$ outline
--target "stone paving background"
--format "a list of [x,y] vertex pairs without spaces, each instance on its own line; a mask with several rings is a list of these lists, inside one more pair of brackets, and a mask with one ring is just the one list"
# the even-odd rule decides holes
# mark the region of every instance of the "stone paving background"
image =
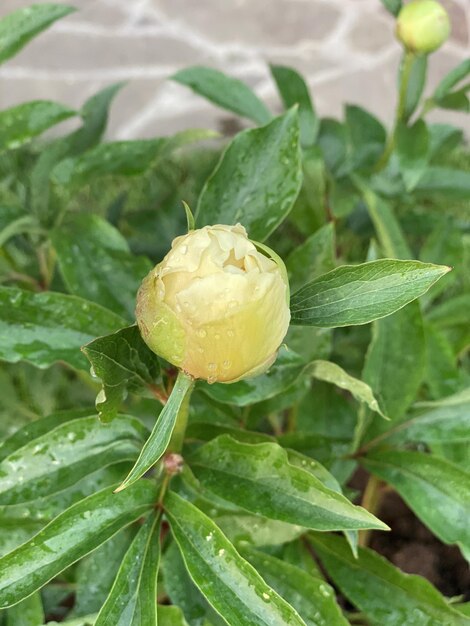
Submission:
[[[96,91],[113,82],[125,80],[130,82],[118,96],[112,111],[108,136],[121,139],[154,136],[192,127],[225,128],[231,116],[209,104],[183,87],[165,79],[176,70],[192,64],[204,64],[219,68],[246,81],[276,110],[280,106],[266,66],[267,62],[285,63],[293,66],[304,73],[312,89],[316,107],[321,115],[341,116],[343,103],[350,102],[367,107],[385,122],[391,120],[395,99],[395,80],[401,49],[393,36],[393,19],[378,0],[68,0],[79,10],[56,24],[30,44],[16,57],[0,67],[0,108],[35,98],[54,99],[76,107]],[[452,15],[453,29],[451,40],[431,59],[429,74],[431,88],[451,68],[470,54],[470,0],[442,0]],[[0,0],[0,16],[33,2],[29,0]],[[470,115],[452,114],[451,119],[470,131]],[[449,120],[449,112],[435,114],[435,119]]]

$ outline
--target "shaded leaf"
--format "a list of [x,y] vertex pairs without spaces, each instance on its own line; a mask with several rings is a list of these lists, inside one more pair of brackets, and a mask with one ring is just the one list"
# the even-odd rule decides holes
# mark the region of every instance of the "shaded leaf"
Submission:
[[264,127],[257,129],[243,131],[235,137],[226,149],[213,173],[207,181],[200,195],[196,215],[196,223],[200,226],[217,223],[228,224],[243,223],[252,239],[263,241],[287,216],[299,192],[302,178],[300,157],[298,115],[294,108],[285,114],[276,118]]
[[403,124],[398,125],[396,132],[396,150],[401,173],[403,177],[407,191],[411,191],[415,187],[426,168],[429,158],[429,135],[427,127],[423,120],[419,119],[413,125],[408,127]]
[[385,626],[394,626],[408,624],[415,626],[462,626],[470,624],[469,620],[450,607],[443,596],[425,579],[420,576],[406,574],[402,572],[372,550],[360,548],[358,560],[353,558],[345,541],[337,536],[316,534],[310,535],[309,539],[318,554],[330,577],[346,597],[375,623]]
[[308,626],[346,626],[350,623],[345,619],[336,601],[334,590],[327,584],[323,578],[313,576],[301,569],[282,560],[248,547],[243,547],[242,553],[263,577],[270,586],[293,606]]
[[90,361],[94,375],[100,378],[103,385],[102,390],[97,398],[96,406],[101,420],[107,422],[114,418],[121,404],[127,395],[128,390],[135,392],[147,386],[154,384],[160,373],[158,357],[150,350],[142,339],[137,325],[121,329],[113,334],[98,338],[81,348],[84,353]]
[[470,507],[470,474],[458,467],[436,456],[413,451],[395,450],[388,450],[369,454],[361,463],[372,473],[392,485],[421,520],[445,543],[457,543],[468,560],[470,560],[470,529],[468,523],[468,511]]
[[35,593],[15,606],[9,609],[7,615],[7,626],[41,626],[44,622],[44,612],[40,594],[39,593]]
[[133,322],[137,290],[142,280],[152,267],[149,259],[132,255],[126,240],[111,224],[99,216],[91,214],[74,214],[50,233],[51,239],[57,253],[60,270],[70,293],[100,304],[127,319]]
[[157,624],[157,605],[156,601],[157,579],[160,555],[160,532],[159,515],[152,513],[139,530],[124,557],[111,590],[93,626],[140,626]]
[[300,245],[294,248],[286,260],[286,266],[289,276],[289,282],[292,293],[301,287],[318,276],[333,269],[335,264],[335,258],[334,241],[335,233],[333,224],[330,223],[323,226],[309,237]]
[[470,173],[466,171],[437,166],[430,166],[423,173],[415,188],[415,191],[425,195],[440,194],[450,198],[461,199],[470,199]]

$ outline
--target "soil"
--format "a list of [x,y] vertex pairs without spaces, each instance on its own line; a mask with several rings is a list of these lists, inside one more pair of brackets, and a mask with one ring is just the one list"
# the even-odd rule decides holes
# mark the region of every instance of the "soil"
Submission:
[[[470,601],[470,568],[457,547],[445,545],[431,533],[414,514],[396,492],[388,489],[383,494],[379,509],[375,514],[392,528],[390,532],[373,532],[370,537],[370,547],[385,557],[404,572],[423,576],[427,579],[442,593],[448,597],[463,596],[462,601]],[[367,477],[365,473],[361,471],[351,480],[351,486],[362,490]]]

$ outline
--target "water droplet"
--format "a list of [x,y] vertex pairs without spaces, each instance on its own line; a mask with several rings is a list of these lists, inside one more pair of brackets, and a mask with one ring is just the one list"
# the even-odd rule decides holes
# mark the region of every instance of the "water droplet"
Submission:
[[213,371],[217,369],[217,364],[212,362],[208,364],[208,369],[212,371]]
[[226,359],[223,363],[223,368],[226,369],[230,368],[231,364],[231,361],[227,360]]
[[307,464],[307,462],[304,458],[301,462],[302,466],[306,466]]
[[198,352],[202,354],[203,352],[204,354],[204,349],[201,347],[199,347],[198,350]]
[[217,380],[217,377],[215,375],[211,375],[207,378],[207,382],[210,384],[214,384]]
[[230,330],[227,330],[227,336],[230,337],[234,337],[235,334],[233,330],[232,329],[228,329]]
[[83,517],[86,519],[89,519],[91,516],[91,511],[86,511],[83,513]]
[[210,533],[205,537],[206,541],[210,542],[213,538],[213,533],[211,530]]
[[270,599],[270,595],[268,593],[264,592],[263,592],[262,596],[265,601],[269,601]]
[[197,336],[202,338],[206,337],[207,333],[207,331],[206,330],[201,328],[196,331]]
[[186,245],[181,245],[179,249],[180,253],[183,255],[187,254],[188,248],[188,246]]
[[219,556],[223,556],[225,553],[225,548],[224,550],[223,548],[219,550],[218,553]]
[[325,597],[329,597],[330,595],[330,594],[329,590],[325,586],[321,584],[319,587],[319,590],[321,594]]
[[67,436],[68,440],[72,442],[75,441],[76,437],[76,434],[72,432],[69,432]]
[[215,333],[214,337],[216,340],[220,339],[220,333]]
[[172,362],[178,363],[182,361],[182,357],[179,355],[172,355]]

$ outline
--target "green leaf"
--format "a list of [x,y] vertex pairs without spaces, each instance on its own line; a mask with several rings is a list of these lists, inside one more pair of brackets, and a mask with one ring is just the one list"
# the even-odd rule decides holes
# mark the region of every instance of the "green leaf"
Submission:
[[449,271],[449,267],[421,263],[417,261],[407,261],[384,259],[353,266],[342,266],[316,279],[295,293],[291,299],[292,324],[335,327],[364,324],[391,314],[423,294],[443,275]]
[[262,241],[283,221],[291,209],[300,189],[302,176],[300,154],[298,116],[294,108],[262,128],[243,131],[234,138],[223,154],[217,166],[205,185],[200,195],[196,215],[196,223],[200,226],[217,223],[228,224],[242,223],[246,227],[251,239]]
[[106,126],[109,106],[116,93],[122,88],[123,82],[106,87],[86,101],[80,112],[83,122],[82,127],[75,131],[50,143],[41,153],[31,171],[30,196],[31,209],[39,218],[41,222],[49,226],[56,216],[54,210],[54,205],[50,201],[50,175],[55,165],[67,156],[73,156],[80,153],[96,144],[101,137]]
[[215,609],[232,626],[282,626],[286,624],[293,626],[306,626],[295,610],[267,585],[253,567],[241,557],[229,541],[212,521],[194,506],[170,491],[165,498],[165,511],[171,526],[172,533],[177,542],[190,575],[201,591]]
[[264,104],[246,84],[219,71],[212,68],[200,66],[193,66],[184,69],[171,76],[171,79],[190,88],[196,93],[206,98],[221,107],[252,120],[258,124],[263,125],[269,122],[273,117]]
[[470,560],[470,528],[468,524],[468,511],[470,507],[470,474],[458,467],[436,456],[413,451],[395,450],[383,451],[372,453],[360,461],[370,472],[392,485],[426,526],[445,543],[457,543],[468,560]]
[[103,605],[110,591],[124,556],[134,536],[134,527],[129,527],[120,531],[78,563],[75,576],[76,586],[73,616],[81,617],[98,612]]
[[403,177],[407,191],[413,190],[426,168],[429,158],[429,135],[427,127],[423,120],[419,119],[413,125],[409,127],[403,124],[399,124],[396,130],[396,150],[401,173]]
[[293,249],[286,260],[286,266],[289,276],[289,280],[291,291],[294,292],[301,287],[318,276],[333,269],[335,264],[335,252],[334,243],[335,233],[333,224],[330,223],[323,226],[309,237],[300,245]]
[[101,420],[107,422],[113,419],[127,395],[128,390],[135,392],[154,384],[160,373],[159,362],[155,354],[147,347],[140,334],[138,327],[134,325],[120,330],[115,333],[98,338],[81,348],[84,353],[90,361],[94,375],[100,378],[103,385],[102,390],[97,398],[96,406]]
[[108,175],[115,175],[130,176],[140,174],[146,171],[156,159],[165,141],[163,138],[155,139],[120,141],[99,144],[86,152],[81,156],[68,158],[55,167],[52,175],[53,181],[61,185],[72,185],[77,186],[89,183],[92,179]]
[[447,299],[432,307],[426,314],[426,319],[430,321],[436,326],[442,328],[446,328],[450,326],[461,325],[466,325],[468,322],[468,313],[470,309],[470,293],[463,293],[452,298]]
[[277,65],[270,65],[270,71],[275,81],[286,110],[297,104],[299,108],[299,119],[301,142],[304,147],[312,146],[315,142],[319,126],[319,121],[313,107],[308,88],[302,76],[295,70],[289,67]]
[[325,487],[319,479],[309,472],[289,463],[287,452],[276,443],[247,444],[238,442],[229,436],[223,435],[199,448],[190,460],[190,466],[204,487],[226,500],[235,504],[250,512],[274,519],[318,530],[336,530],[370,528],[386,529],[388,527],[363,509],[352,504],[343,496]]
[[468,626],[470,621],[449,606],[445,598],[425,579],[419,576],[405,574],[391,564],[372,550],[360,548],[358,560],[353,557],[346,543],[342,538],[330,535],[311,534],[309,538],[333,582],[337,585],[344,595],[356,606],[375,624],[382,626],[396,626],[400,624],[418,626]]
[[281,348],[277,361],[270,369],[268,373],[249,379],[245,379],[229,385],[223,384],[216,384],[210,385],[203,382],[198,382],[198,388],[202,390],[211,398],[219,402],[243,407],[269,399],[285,391],[297,381],[306,367],[305,362],[296,354]]
[[447,74],[439,83],[433,94],[432,99],[438,102],[443,98],[450,93],[451,89],[470,74],[470,58],[467,58],[460,63]]
[[60,411],[28,423],[16,431],[9,437],[0,442],[0,462],[8,456],[31,441],[47,433],[56,427],[77,418],[93,416],[95,412],[93,408],[85,408],[83,409],[76,409],[64,411]]
[[51,127],[66,119],[76,115],[76,111],[58,103],[44,100],[32,101],[7,109],[0,112],[0,153],[2,150],[15,149],[25,144],[35,137]]
[[349,622],[344,617],[336,602],[334,590],[322,578],[312,576],[303,570],[280,559],[258,551],[245,545],[242,550],[242,554],[256,569],[267,583],[296,609],[307,626],[316,626],[320,624],[331,626],[347,626]]
[[402,0],[381,0],[386,9],[395,16],[397,16],[401,9],[402,5]]
[[464,170],[460,170],[437,166],[429,166],[425,171],[421,177],[415,188],[415,192],[425,195],[430,196],[434,194],[441,194],[448,198],[462,199],[465,200],[470,198],[470,173]]
[[140,626],[157,624],[157,605],[156,601],[157,577],[160,555],[160,530],[159,515],[152,513],[141,527],[125,555],[109,594],[93,626]]
[[7,611],[7,626],[39,626],[44,623],[44,613],[40,593],[35,593]]
[[[370,386],[386,414],[393,420],[399,419],[415,399],[424,375],[426,349],[424,333],[420,310],[417,303],[413,303],[393,315],[373,323],[372,331],[372,339],[367,352],[362,377]],[[385,428],[390,425],[381,424]],[[374,423],[375,428],[380,426]]]
[[30,40],[57,20],[77,10],[72,7],[64,5],[46,3],[34,5],[22,8],[9,14],[0,21],[0,63],[12,57],[27,44]]
[[162,556],[163,583],[165,590],[169,597],[173,605],[181,607],[185,617],[191,626],[201,626],[205,623],[205,619],[208,611],[208,605],[190,577],[177,545],[173,540]]
[[79,418],[59,425],[49,432],[31,440],[23,446],[5,458],[0,464],[0,504],[15,504],[32,501],[40,497],[51,495],[72,485],[82,478],[107,465],[135,459],[146,436],[146,429],[136,418],[121,416],[114,419],[111,424],[104,425],[94,416]]
[[386,139],[386,131],[381,122],[364,109],[358,106],[352,105],[346,105],[345,111],[346,125],[352,150],[352,159],[351,168],[356,169],[367,168],[375,164],[384,151]]
[[426,356],[426,363],[424,380],[430,392],[432,398],[439,398],[447,396],[461,389],[464,384],[466,378],[464,372],[459,369],[457,361],[457,356],[454,352],[454,349],[444,333],[429,323],[425,323]]
[[146,473],[149,469],[155,465],[165,452],[169,445],[178,416],[181,411],[187,410],[187,406],[185,406],[185,400],[189,401],[189,396],[194,385],[194,380],[180,370],[171,394],[166,404],[160,414],[150,436],[147,440],[135,464],[129,474],[118,488],[116,492],[126,489]]
[[311,363],[311,373],[313,377],[333,384],[348,391],[357,401],[365,403],[371,410],[376,412],[387,420],[388,418],[382,410],[369,385],[362,381],[348,374],[341,367],[334,363],[328,361],[318,360]]
[[410,418],[395,427],[389,434],[393,441],[436,443],[466,443],[470,438],[470,388],[434,402],[422,402],[414,405],[415,412]]
[[157,616],[158,614],[158,621],[157,619],[158,626],[189,626],[187,621],[185,620],[184,615],[182,611],[178,606],[164,605],[158,605]]
[[63,361],[79,369],[88,369],[87,360],[80,352],[80,347],[96,337],[114,332],[126,324],[122,318],[96,304],[77,297],[53,292],[34,293],[11,287],[0,287],[0,358],[13,363],[24,360],[42,368],[47,367],[58,361]]
[[142,280],[152,267],[149,259],[132,255],[126,240],[110,223],[95,214],[72,214],[55,229],[50,234],[53,245],[57,253],[60,270],[69,292],[99,304],[132,321],[134,320],[135,299],[138,288]]
[[[408,121],[416,109],[421,99],[426,83],[428,60],[428,55],[423,54],[421,55],[413,55],[411,62],[411,67],[406,92],[404,104],[404,120]],[[396,0],[388,0],[388,1],[397,3]],[[401,0],[399,0],[400,4],[401,6]]]
[[348,138],[346,126],[334,119],[323,118],[321,121],[318,139],[318,143],[320,147],[328,169],[337,176],[345,164],[348,147]]
[[30,540],[0,559],[0,568],[2,575],[0,586],[0,607],[12,606],[37,590],[70,565],[100,545],[118,531],[140,517],[153,507],[157,498],[156,487],[147,480],[143,480],[123,493],[116,495],[108,488],[77,503],[61,514]]

